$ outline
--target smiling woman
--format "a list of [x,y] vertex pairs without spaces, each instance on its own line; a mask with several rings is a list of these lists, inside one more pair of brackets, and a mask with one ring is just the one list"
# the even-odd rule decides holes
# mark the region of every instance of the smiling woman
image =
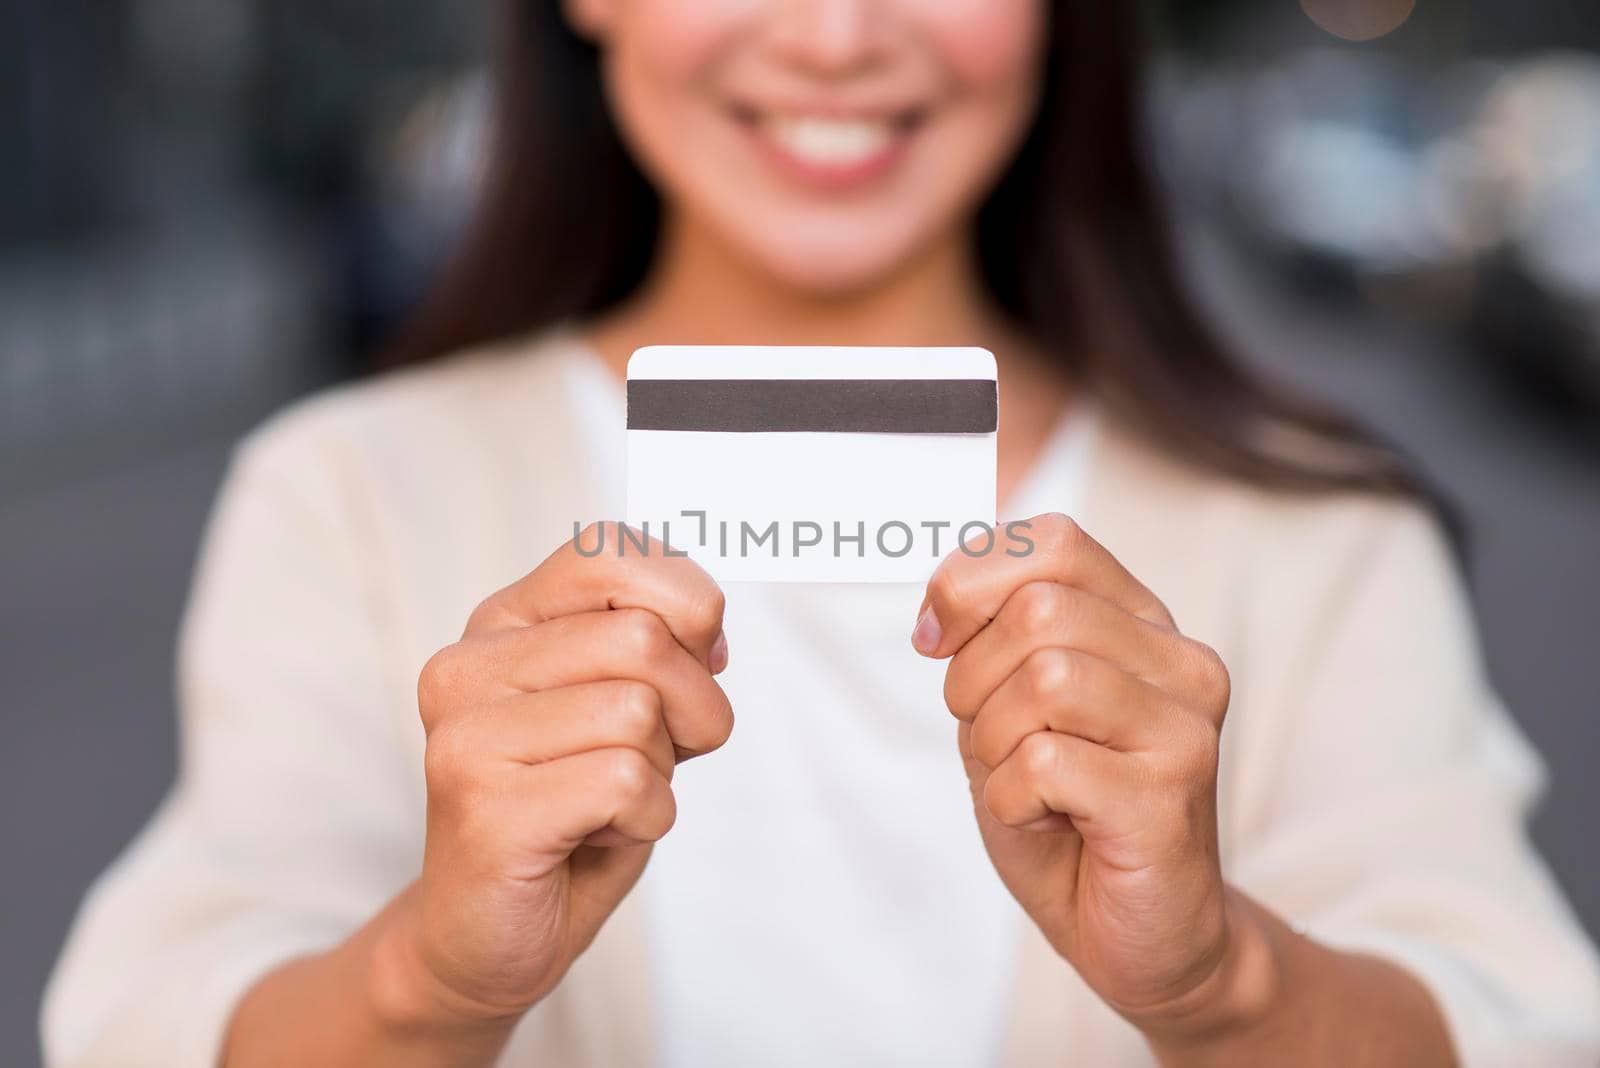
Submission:
[[[1600,1053],[1600,967],[1523,832],[1541,771],[1489,687],[1446,543],[1395,461],[1334,418],[1244,376],[1210,337],[1181,289],[1136,127],[1141,52],[1134,4],[985,0],[516,0],[510,3],[496,170],[472,233],[400,353],[419,366],[300,404],[246,441],[219,503],[194,589],[181,650],[184,773],[152,825],[90,896],[50,988],[44,1020],[51,1062],[65,1065],[926,1064],[1580,1066]],[[740,366],[701,381],[641,388],[636,421],[741,432],[734,387],[768,432],[882,431],[922,384],[863,396],[853,346],[891,346],[926,373],[941,346],[991,349],[996,385],[956,387],[955,431],[995,432],[997,473],[924,446],[895,454],[903,482],[948,480],[1028,525],[1027,553],[948,551],[926,585],[720,584],[682,553],[587,551],[641,537],[611,522],[572,539],[573,518],[616,514],[624,469],[622,372],[638,348],[709,343]],[[783,343],[810,400],[743,373]],[[782,477],[748,479],[734,502],[792,503]],[[886,499],[847,454],[835,495]],[[716,453],[682,463],[719,488]]]
[[[390,360],[407,363],[611,310],[673,284],[673,274],[649,266],[686,260],[742,279],[769,277],[840,299],[889,279],[953,269],[976,273],[980,297],[1064,372],[1092,388],[1139,429],[1195,462],[1271,485],[1417,492],[1413,474],[1339,415],[1251,378],[1222,351],[1178,278],[1164,211],[1143,154],[1138,101],[1143,46],[1135,8],[1005,0],[999,3],[644,4],[606,33],[615,4],[574,2],[572,23],[554,3],[508,3],[499,99],[499,144],[476,223]],[[763,340],[815,340],[775,306],[763,309]],[[694,324],[693,341],[743,340],[711,320]],[[698,241],[679,258],[662,251],[687,230]],[[663,195],[681,210],[662,216]]]

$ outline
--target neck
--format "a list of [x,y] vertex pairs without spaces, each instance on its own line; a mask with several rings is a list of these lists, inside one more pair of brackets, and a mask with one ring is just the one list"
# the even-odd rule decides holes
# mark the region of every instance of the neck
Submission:
[[912,346],[978,345],[992,350],[997,358],[1003,413],[999,436],[999,490],[1004,499],[1032,461],[1065,406],[1069,392],[1063,374],[995,309],[982,283],[971,245],[964,233],[951,234],[876,285],[841,293],[819,293],[791,287],[752,267],[703,226],[671,219],[664,225],[656,263],[645,284],[633,297],[589,326],[590,344],[620,378],[634,349],[653,344],[705,344]]

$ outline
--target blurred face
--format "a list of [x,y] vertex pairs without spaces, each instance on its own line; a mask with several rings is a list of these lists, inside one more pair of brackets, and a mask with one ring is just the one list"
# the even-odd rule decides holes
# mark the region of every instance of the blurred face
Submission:
[[872,286],[939,241],[962,235],[986,192],[1008,164],[1034,113],[1047,12],[1046,0],[566,0],[570,20],[603,49],[606,86],[624,139],[681,224],[706,228],[750,266],[796,288],[835,295]]

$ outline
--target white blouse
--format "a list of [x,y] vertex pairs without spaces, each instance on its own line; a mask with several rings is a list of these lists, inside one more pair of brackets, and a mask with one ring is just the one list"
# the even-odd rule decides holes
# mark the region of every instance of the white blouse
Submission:
[[[88,893],[46,993],[42,1024],[47,1062],[56,1068],[199,1068],[214,1063],[233,1005],[272,967],[341,942],[420,872],[426,801],[415,690],[421,664],[458,636],[472,608],[571,537],[574,523],[615,514],[622,425],[613,390],[577,339],[558,332],[327,392],[274,419],[242,444],[211,520],[182,631],[179,657],[180,775],[153,820]],[[1098,427],[1070,418],[1007,513],[1067,508],[1168,604],[1182,628],[1220,651],[1234,681],[1217,788],[1223,872],[1234,885],[1330,945],[1384,955],[1413,971],[1437,999],[1466,1068],[1592,1068],[1600,1059],[1600,963],[1524,833],[1543,773],[1486,680],[1464,592],[1436,530],[1416,507],[1363,496],[1275,494],[1197,470],[1153,450],[1106,415]],[[730,690],[738,722],[727,747],[685,766],[675,781],[681,815],[643,877],[559,987],[521,1022],[504,1056],[507,1065],[866,1062],[1151,1065],[1142,1036],[1099,1001],[1007,900],[977,839],[938,671],[909,650],[913,589],[754,588],[729,590]]]

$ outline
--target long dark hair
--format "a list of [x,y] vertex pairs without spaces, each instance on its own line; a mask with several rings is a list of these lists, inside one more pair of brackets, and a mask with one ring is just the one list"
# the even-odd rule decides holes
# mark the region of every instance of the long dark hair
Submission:
[[[1256,379],[1227,357],[1179,281],[1166,216],[1144,153],[1139,83],[1145,48],[1138,4],[1118,1],[1054,4],[1039,115],[1016,159],[981,209],[976,235],[983,276],[997,303],[1083,387],[1139,432],[1180,458],[1263,485],[1303,489],[1350,489],[1417,494],[1421,488],[1394,454],[1327,409]],[[412,362],[594,314],[625,298],[641,281],[651,263],[660,216],[657,195],[629,156],[606,109],[596,48],[569,29],[556,0],[509,0],[499,79],[496,152],[475,220],[431,294],[390,355],[390,363]]]

